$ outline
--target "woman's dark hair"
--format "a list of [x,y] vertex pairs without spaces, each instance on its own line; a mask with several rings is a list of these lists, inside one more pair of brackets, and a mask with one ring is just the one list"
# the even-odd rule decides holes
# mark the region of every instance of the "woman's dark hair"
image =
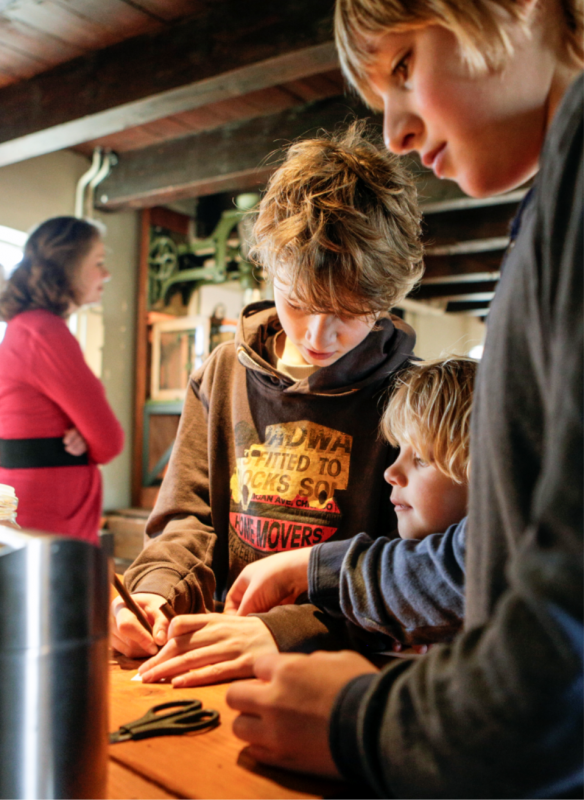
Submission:
[[80,263],[103,233],[97,224],[73,217],[64,216],[49,219],[39,225],[30,235],[25,245],[23,258],[12,273],[0,295],[0,317],[7,322],[23,311],[35,309],[45,309],[59,316],[66,316],[72,302],[76,303],[75,276]]

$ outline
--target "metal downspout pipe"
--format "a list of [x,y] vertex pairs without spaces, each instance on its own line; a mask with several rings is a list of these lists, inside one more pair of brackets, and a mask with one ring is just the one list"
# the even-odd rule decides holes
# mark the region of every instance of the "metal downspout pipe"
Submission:
[[93,201],[96,187],[105,179],[111,170],[112,166],[116,165],[118,161],[117,155],[113,151],[107,150],[104,151],[101,147],[94,148],[92,163],[89,169],[82,175],[77,184],[76,190],[75,207],[75,216],[79,218],[86,218],[91,219],[93,216]]

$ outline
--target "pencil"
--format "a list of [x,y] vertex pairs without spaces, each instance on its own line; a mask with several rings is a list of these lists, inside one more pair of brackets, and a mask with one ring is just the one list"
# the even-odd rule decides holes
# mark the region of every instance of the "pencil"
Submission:
[[152,627],[141,609],[132,598],[130,594],[121,580],[118,575],[114,572],[114,585],[116,589],[126,605],[135,615],[144,628],[152,635],[153,631]]
[[169,603],[165,602],[164,604],[160,606],[159,610],[164,614],[169,621],[173,619],[177,614]]

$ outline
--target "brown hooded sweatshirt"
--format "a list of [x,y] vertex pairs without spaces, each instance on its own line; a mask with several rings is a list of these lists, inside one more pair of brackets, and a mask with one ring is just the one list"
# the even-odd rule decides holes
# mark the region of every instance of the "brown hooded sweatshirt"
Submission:
[[[396,520],[383,474],[397,452],[382,440],[377,427],[394,375],[410,359],[415,341],[414,331],[398,317],[383,318],[361,344],[335,362],[298,381],[276,370],[275,336],[282,329],[272,301],[250,304],[242,311],[235,340],[218,346],[191,378],[172,457],[156,504],[146,526],[146,547],[124,576],[130,591],[158,593],[168,599],[178,613],[196,613],[214,609],[214,596],[220,601],[246,564],[273,553],[351,537],[365,530],[373,538],[395,530]],[[313,606],[280,606],[261,616],[281,650],[325,647],[326,624]]]

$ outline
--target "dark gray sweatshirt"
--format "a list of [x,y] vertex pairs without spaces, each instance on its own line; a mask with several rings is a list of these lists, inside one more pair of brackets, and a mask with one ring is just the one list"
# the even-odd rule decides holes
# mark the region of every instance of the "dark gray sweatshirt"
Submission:
[[514,249],[509,253],[489,318],[486,347],[477,382],[471,440],[472,473],[467,538],[465,631],[450,645],[438,645],[422,658],[389,666],[378,675],[365,675],[347,684],[337,698],[330,729],[331,750],[340,770],[382,796],[425,798],[507,798],[582,797],[583,785],[583,387],[584,383],[583,114],[583,80],[581,75],[566,95],[549,131],[532,200],[525,210]]

